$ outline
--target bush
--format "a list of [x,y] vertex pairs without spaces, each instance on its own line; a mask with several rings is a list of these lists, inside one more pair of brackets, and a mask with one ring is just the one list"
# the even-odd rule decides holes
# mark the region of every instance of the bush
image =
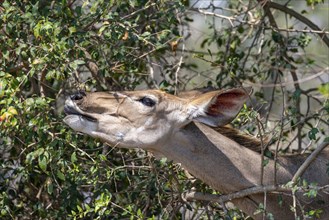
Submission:
[[[256,110],[244,109],[234,125],[253,134],[265,132],[256,125],[258,107],[267,106],[269,113],[262,114],[260,123],[287,149],[293,142],[288,137],[292,132],[297,143],[295,150],[302,151],[302,142],[310,146],[329,135],[326,129],[329,107],[327,98],[329,94],[328,80],[311,84],[301,84],[312,74],[320,78],[327,69],[328,62],[308,53],[313,41],[312,31],[291,32],[278,29],[271,19],[271,13],[259,5],[247,6],[232,0],[227,5],[232,20],[223,19],[224,26],[217,30],[216,20],[207,20],[209,26],[203,29],[208,32],[197,43],[193,42],[195,31],[188,32],[195,13],[205,16],[218,16],[222,6],[211,5],[207,6],[212,12],[188,5],[188,1],[145,1],[141,0],[125,1],[76,1],[72,0],[54,1],[7,1],[0,2],[0,128],[0,140],[1,160],[0,183],[1,191],[0,200],[1,218],[14,219],[82,219],[128,218],[132,219],[179,218],[183,209],[197,213],[206,208],[202,216],[224,216],[224,209],[216,203],[188,203],[181,199],[181,193],[194,187],[200,191],[215,193],[212,189],[198,181],[190,180],[180,166],[164,160],[156,160],[146,152],[138,150],[113,149],[101,142],[76,133],[63,124],[62,104],[65,96],[76,90],[132,90],[139,86],[164,89],[170,92],[187,87],[211,85],[222,88],[251,84],[255,89],[256,98],[262,106],[254,106]],[[273,111],[279,111],[273,105],[284,105],[278,119],[271,119]],[[229,210],[230,216],[244,216],[237,210]],[[306,1],[311,7],[316,7],[322,1]],[[319,31],[324,43],[329,46],[326,35]],[[287,7],[281,6],[281,13],[291,14]],[[277,3],[273,3],[268,7],[278,9]],[[239,13],[250,17],[232,16]],[[285,82],[287,75],[292,79]]]

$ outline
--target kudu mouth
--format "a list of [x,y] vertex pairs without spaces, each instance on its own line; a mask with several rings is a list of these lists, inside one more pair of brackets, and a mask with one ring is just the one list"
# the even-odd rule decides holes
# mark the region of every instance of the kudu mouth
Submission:
[[70,98],[69,96],[65,102],[64,108],[64,112],[67,116],[71,115],[75,115],[80,116],[84,118],[89,121],[94,122],[95,122],[98,120],[90,114],[83,112],[77,105],[74,101],[75,100],[77,100],[76,96],[70,96]]

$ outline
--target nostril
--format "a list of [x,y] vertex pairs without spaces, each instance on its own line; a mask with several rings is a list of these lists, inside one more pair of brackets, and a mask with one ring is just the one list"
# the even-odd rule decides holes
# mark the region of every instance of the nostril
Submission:
[[85,98],[86,94],[84,91],[80,91],[70,96],[71,100],[75,100],[75,101],[83,99],[84,96]]

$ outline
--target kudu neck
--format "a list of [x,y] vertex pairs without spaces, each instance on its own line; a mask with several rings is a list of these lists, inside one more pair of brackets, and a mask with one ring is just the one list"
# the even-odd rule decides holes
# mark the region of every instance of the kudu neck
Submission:
[[[173,161],[181,163],[183,167],[196,177],[202,180],[216,189],[224,193],[232,192],[247,188],[261,184],[261,156],[257,153],[238,144],[234,141],[222,135],[206,125],[199,123],[191,123],[173,134],[166,144],[160,147],[160,153]],[[263,180],[263,184],[274,184],[273,173],[273,167],[270,160],[270,164],[264,168]],[[281,172],[286,172],[283,168]]]

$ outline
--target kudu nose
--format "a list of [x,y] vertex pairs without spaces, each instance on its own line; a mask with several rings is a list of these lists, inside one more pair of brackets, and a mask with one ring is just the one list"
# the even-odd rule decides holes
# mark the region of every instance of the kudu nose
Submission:
[[82,91],[80,91],[70,96],[70,99],[75,101],[83,99],[84,96],[85,98],[86,94],[86,93]]

